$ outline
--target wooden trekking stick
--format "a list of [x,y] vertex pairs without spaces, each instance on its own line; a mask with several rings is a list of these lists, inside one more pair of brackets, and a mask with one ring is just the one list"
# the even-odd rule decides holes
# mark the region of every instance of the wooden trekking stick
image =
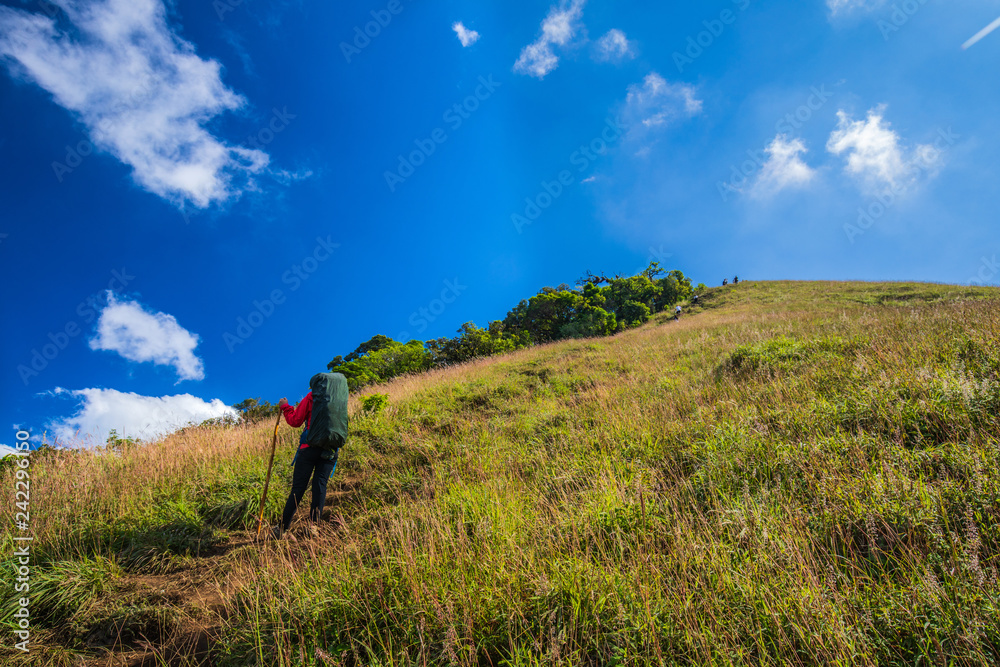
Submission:
[[276,451],[277,437],[279,427],[281,422],[282,414],[279,412],[274,431],[272,443],[272,451],[269,466],[262,497],[260,504],[260,514],[258,519],[257,532],[257,539],[260,539],[261,532],[263,524],[264,514],[266,502],[273,466]]

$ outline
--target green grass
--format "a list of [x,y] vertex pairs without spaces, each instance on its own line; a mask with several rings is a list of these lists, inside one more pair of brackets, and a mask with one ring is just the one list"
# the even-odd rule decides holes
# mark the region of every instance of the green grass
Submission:
[[[351,440],[329,489],[328,519],[316,537],[296,528],[297,539],[254,546],[242,539],[253,522],[266,469],[271,427],[190,431],[118,457],[86,454],[37,462],[32,467],[40,592],[36,615],[49,657],[100,654],[92,639],[112,619],[135,635],[154,635],[162,646],[195,619],[218,626],[213,659],[223,665],[1000,665],[1000,463],[1000,321],[996,289],[914,284],[818,283],[751,283],[709,292],[675,324],[662,315],[646,326],[608,339],[559,343],[391,383],[366,392],[389,397],[355,404]],[[134,588],[137,577],[192,576],[223,594],[225,613],[212,616],[179,598],[160,602]],[[294,433],[284,428],[267,517],[276,520],[288,488]]]

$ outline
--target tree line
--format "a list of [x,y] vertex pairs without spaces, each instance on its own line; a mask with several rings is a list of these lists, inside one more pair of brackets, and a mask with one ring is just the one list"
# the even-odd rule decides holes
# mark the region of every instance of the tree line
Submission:
[[413,340],[405,343],[382,335],[375,336],[346,356],[337,356],[327,365],[328,371],[345,375],[352,392],[402,376],[505,353],[534,345],[568,339],[607,336],[644,324],[654,315],[690,298],[694,289],[690,280],[679,270],[667,271],[654,261],[643,273],[631,277],[596,275],[589,273],[578,281],[576,287],[564,284],[555,288],[546,287],[513,308],[503,320],[495,320],[483,329],[471,322],[462,325],[455,337],[424,341]]

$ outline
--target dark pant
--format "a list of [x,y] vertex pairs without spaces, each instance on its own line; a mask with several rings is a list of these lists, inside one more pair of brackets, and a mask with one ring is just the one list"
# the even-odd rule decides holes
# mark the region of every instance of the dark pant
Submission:
[[287,500],[283,514],[283,527],[286,531],[290,526],[294,515],[312,478],[312,495],[310,517],[313,521],[320,521],[324,505],[328,480],[336,468],[338,451],[334,453],[333,458],[329,459],[323,457],[324,451],[310,447],[298,452],[293,473],[292,490]]

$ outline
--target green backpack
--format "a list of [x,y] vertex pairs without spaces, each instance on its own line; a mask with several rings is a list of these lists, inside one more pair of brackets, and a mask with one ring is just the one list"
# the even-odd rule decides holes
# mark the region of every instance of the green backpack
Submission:
[[349,392],[347,380],[343,374],[322,373],[314,376],[310,382],[313,399],[311,418],[306,441],[309,446],[322,450],[336,451],[345,445],[348,437],[348,400]]

